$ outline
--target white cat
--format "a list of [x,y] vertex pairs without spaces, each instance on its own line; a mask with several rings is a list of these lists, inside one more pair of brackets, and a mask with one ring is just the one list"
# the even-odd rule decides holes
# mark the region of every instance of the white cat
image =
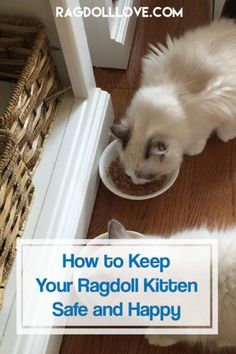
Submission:
[[[208,239],[212,238],[218,240],[219,250],[219,277],[218,281],[219,291],[219,300],[218,304],[219,314],[219,335],[213,335],[148,335],[147,338],[149,343],[161,346],[167,346],[172,345],[178,342],[183,342],[192,344],[199,343],[204,346],[225,347],[236,346],[236,228],[228,231],[210,231],[206,229],[192,230],[185,231],[172,235],[171,238],[186,239],[199,239],[203,238]],[[113,238],[117,239],[129,237],[124,227],[120,223],[113,219],[109,224],[108,229],[109,238]],[[142,237],[161,237],[156,235],[144,236]]]
[[236,136],[236,24],[231,20],[222,20],[188,32],[182,38],[171,40],[168,36],[166,47],[160,44],[158,48],[151,45],[151,50],[143,61],[142,79],[141,86],[134,96],[124,118],[121,123],[111,127],[112,134],[120,140],[120,157],[126,172],[132,179],[134,183],[143,183],[158,178],[162,175],[170,173],[180,166],[184,154],[193,155],[201,153],[209,137],[214,130],[220,139],[226,142]]

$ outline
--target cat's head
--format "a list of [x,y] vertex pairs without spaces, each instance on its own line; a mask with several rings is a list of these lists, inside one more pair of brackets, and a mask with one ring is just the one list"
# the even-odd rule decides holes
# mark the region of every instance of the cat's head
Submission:
[[[130,234],[127,231],[123,225],[116,220],[114,219],[108,223],[108,238],[111,239],[126,239],[131,238]],[[145,238],[144,234],[143,237],[144,238]]]
[[185,115],[177,99],[169,92],[164,89],[148,87],[140,89],[136,94],[126,112],[126,117],[122,120],[121,124],[116,124],[111,127],[111,132],[113,136],[117,138],[119,142],[119,154],[120,160],[124,167],[126,174],[131,177],[134,184],[141,184],[158,179],[163,175],[167,175],[179,168],[182,161],[186,124]]
[[163,238],[157,235],[146,235],[138,233],[132,232],[127,231],[123,225],[121,223],[114,219],[112,219],[108,224],[108,239],[138,239],[161,238]]

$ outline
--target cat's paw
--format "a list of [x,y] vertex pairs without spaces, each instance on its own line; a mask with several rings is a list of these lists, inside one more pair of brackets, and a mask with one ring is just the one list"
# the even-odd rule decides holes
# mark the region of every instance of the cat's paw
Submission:
[[235,138],[236,136],[236,128],[235,126],[231,127],[223,126],[219,128],[218,128],[216,132],[219,139],[223,141],[224,142],[228,142],[230,140]]
[[163,347],[170,346],[175,344],[179,341],[178,340],[176,337],[172,337],[167,335],[147,335],[145,336],[149,343],[149,344]]
[[190,146],[190,147],[184,152],[188,155],[192,156],[200,154],[204,149],[206,144],[206,140],[202,140],[204,141],[201,141],[197,143]]

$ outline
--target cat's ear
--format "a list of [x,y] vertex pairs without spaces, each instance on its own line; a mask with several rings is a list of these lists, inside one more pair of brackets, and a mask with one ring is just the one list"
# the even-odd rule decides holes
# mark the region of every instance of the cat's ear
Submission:
[[123,124],[114,124],[110,129],[110,131],[111,135],[118,139],[122,142],[123,146],[126,146],[130,138],[131,134],[131,129]]
[[128,235],[123,225],[114,219],[110,221],[108,225],[108,238],[111,239],[119,239],[128,238]]
[[147,147],[147,152],[146,154],[148,158],[148,156],[157,155],[164,156],[167,152],[168,151],[168,147],[167,143],[163,140],[158,138],[153,138],[155,139],[150,140]]

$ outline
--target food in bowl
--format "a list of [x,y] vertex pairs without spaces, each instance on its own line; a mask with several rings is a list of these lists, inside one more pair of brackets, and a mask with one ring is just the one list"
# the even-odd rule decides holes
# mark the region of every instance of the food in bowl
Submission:
[[108,177],[112,180],[116,187],[123,193],[135,196],[143,196],[148,195],[154,193],[163,188],[163,185],[166,183],[167,179],[167,175],[163,176],[159,179],[154,181],[148,182],[144,184],[134,184],[129,176],[125,174],[124,170],[118,158],[117,159],[112,161],[109,166],[107,172]]

